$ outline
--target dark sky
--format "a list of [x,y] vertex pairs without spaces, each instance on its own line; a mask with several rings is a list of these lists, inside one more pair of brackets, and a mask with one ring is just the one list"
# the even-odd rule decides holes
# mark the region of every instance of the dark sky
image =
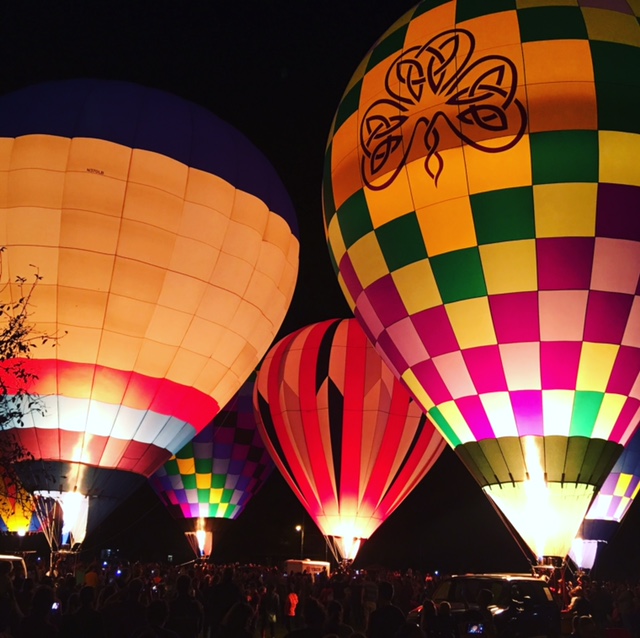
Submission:
[[[125,80],[169,91],[202,105],[243,132],[274,164],[292,197],[298,216],[301,234],[301,263],[298,283],[292,306],[281,330],[282,336],[311,323],[329,318],[351,316],[330,265],[324,235],[320,198],[324,149],[333,115],[350,77],[369,48],[390,25],[415,3],[411,0],[251,0],[146,0],[58,2],[4,0],[0,5],[0,94],[42,81],[82,77]],[[523,570],[528,562],[506,528],[452,451],[448,449],[421,485],[363,547],[358,560],[362,565],[417,566],[434,570]],[[218,552],[226,558],[277,560],[300,555],[299,536],[293,529],[295,522],[306,520],[305,555],[324,558],[323,540],[280,476],[275,473],[237,521],[231,522],[219,536]],[[186,547],[180,531],[146,485],[88,543],[91,547],[120,546],[134,552],[184,553]],[[628,568],[640,573],[640,566],[628,563],[627,551],[639,526],[637,504],[611,545],[602,555],[602,569]]]

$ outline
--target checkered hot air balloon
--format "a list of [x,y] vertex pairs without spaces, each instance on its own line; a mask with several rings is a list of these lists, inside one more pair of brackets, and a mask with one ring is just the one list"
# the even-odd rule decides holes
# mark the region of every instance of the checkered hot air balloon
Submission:
[[350,81],[335,116],[327,145],[323,191],[324,213],[329,249],[344,294],[372,342],[536,556],[565,556],[593,497],[636,428],[640,403],[640,300],[638,296],[640,265],[640,6],[632,0],[425,0],[396,22],[371,49]]
[[624,519],[640,490],[640,431],[637,431],[624,449],[591,505],[581,526],[578,536],[572,545],[570,556],[579,567],[591,569],[596,559],[599,544],[610,542]]
[[284,478],[331,545],[337,558],[353,560],[362,540],[368,538],[398,506],[427,473],[446,446],[442,438],[373,348],[355,319],[333,319],[303,328],[282,339],[268,353],[258,373],[254,394],[254,402],[260,431],[267,447]]
[[[0,98],[0,245],[4,245],[2,302],[19,296],[16,276],[28,277],[33,263],[42,278],[33,293],[30,318],[36,330],[63,336],[55,349],[38,349],[24,365],[39,377],[29,391],[42,397],[47,415],[31,414],[14,433],[34,458],[32,487],[102,497],[91,499],[90,528],[200,431],[234,395],[264,355],[280,327],[293,296],[298,266],[297,226],[290,199],[269,161],[240,133],[203,108],[157,90],[121,82],[80,80],[33,86]],[[48,473],[55,477],[53,486],[45,480]]]
[[[176,520],[187,520],[190,529],[185,530],[190,539],[196,539],[199,554],[210,555],[213,541],[212,519],[237,519],[249,501],[260,489],[272,471],[274,466],[258,431],[253,406],[254,380],[246,382],[240,390],[210,424],[160,468],[150,479],[151,485]],[[197,537],[210,540],[208,546]]]

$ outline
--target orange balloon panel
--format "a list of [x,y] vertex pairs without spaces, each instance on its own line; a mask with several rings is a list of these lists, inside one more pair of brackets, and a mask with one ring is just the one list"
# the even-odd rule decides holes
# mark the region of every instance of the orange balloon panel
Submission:
[[34,265],[42,278],[32,295],[32,318],[36,330],[62,336],[56,348],[37,348],[30,363],[38,377],[31,391],[43,396],[48,414],[27,419],[24,436],[38,458],[79,462],[149,475],[203,428],[237,391],[272,343],[290,304],[297,275],[299,246],[291,203],[272,166],[243,136],[202,108],[154,90],[113,82],[73,81],[29,88],[0,100],[0,245],[8,246],[3,265],[3,301],[20,297],[16,276],[30,277]]
[[444,449],[444,441],[374,349],[355,319],[327,321],[304,328],[283,339],[269,351],[258,374],[254,392],[254,400],[260,431],[277,466],[295,493],[324,534],[342,539],[342,546],[348,546],[352,539],[367,539],[395,509],[427,473]]

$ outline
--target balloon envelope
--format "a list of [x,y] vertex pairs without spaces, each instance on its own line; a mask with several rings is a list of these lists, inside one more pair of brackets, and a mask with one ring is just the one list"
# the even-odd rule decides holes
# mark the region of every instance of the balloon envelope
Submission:
[[632,505],[640,490],[640,432],[639,430],[627,444],[592,503],[582,524],[578,535],[572,545],[570,556],[579,567],[592,568],[597,556],[598,544],[604,542],[610,542]]
[[370,50],[350,82],[335,116],[326,151],[323,203],[329,249],[344,294],[373,343],[536,555],[565,556],[593,497],[636,427],[640,402],[640,301],[637,295],[640,269],[640,173],[637,158],[640,148],[640,80],[640,29],[637,5],[613,0],[569,6],[561,0],[487,2],[426,0],[402,17]]
[[376,352],[355,319],[326,321],[303,328],[284,338],[269,350],[258,373],[254,394],[254,402],[260,431],[279,470],[323,534],[335,538],[341,558],[353,558],[361,540],[368,538],[395,509],[428,472],[444,448],[444,441]]
[[106,496],[100,503],[116,505],[134,485],[147,478],[209,422],[242,385],[274,339],[291,301],[297,273],[298,243],[291,201],[271,165],[240,133],[199,106],[149,88],[118,82],[79,80],[30,87],[0,98],[0,244],[8,247],[2,266],[3,300],[19,298],[16,276],[28,277],[33,263],[42,279],[33,293],[30,318],[38,331],[63,336],[56,349],[38,348],[25,365],[38,376],[30,391],[42,397],[47,415],[32,414],[15,434],[36,460],[45,460],[48,468],[32,467],[34,487],[46,488],[44,474],[53,474],[56,490]]
[[240,390],[208,426],[157,471],[150,479],[153,488],[177,519],[221,518],[236,519],[254,494],[261,488],[274,466],[258,431],[253,406],[254,381],[246,381]]
[[[621,523],[635,499],[640,489],[640,432],[639,430],[627,444],[601,488],[589,509],[582,527],[583,534],[588,538],[603,540],[610,540],[611,536],[607,528],[606,521],[614,524],[613,531]],[[598,525],[601,521],[606,525]]]

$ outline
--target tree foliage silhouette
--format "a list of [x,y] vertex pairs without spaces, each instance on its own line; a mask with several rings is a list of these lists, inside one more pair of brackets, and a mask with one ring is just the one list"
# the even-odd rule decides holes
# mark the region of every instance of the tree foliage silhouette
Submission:
[[2,510],[22,508],[25,513],[33,507],[29,493],[18,470],[18,463],[33,460],[33,455],[20,442],[15,433],[17,428],[24,427],[26,419],[33,415],[45,416],[46,411],[41,396],[31,393],[30,389],[37,377],[26,362],[38,347],[57,346],[59,337],[39,331],[31,319],[33,311],[33,295],[42,278],[36,266],[30,265],[34,271],[32,277],[17,276],[13,281],[4,281],[3,272],[5,247],[0,247],[0,281],[5,283],[0,284],[0,498],[0,516],[10,515],[11,511]]

